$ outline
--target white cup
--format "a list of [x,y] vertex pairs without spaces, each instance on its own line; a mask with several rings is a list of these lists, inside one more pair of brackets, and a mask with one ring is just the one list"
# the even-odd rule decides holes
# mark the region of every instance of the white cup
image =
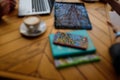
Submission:
[[40,23],[40,19],[38,17],[34,16],[29,16],[31,17],[25,17],[23,21],[23,22],[27,28],[29,33],[36,33],[38,30]]

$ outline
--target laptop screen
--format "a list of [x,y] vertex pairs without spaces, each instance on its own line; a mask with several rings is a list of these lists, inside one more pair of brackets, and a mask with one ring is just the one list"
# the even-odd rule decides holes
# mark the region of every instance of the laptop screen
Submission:
[[52,10],[55,0],[47,0],[49,1],[50,9]]

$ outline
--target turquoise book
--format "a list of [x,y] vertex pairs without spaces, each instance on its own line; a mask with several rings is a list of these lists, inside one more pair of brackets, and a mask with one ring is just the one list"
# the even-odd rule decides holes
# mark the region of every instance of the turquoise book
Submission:
[[92,54],[96,52],[96,49],[87,31],[85,30],[74,30],[76,31],[67,32],[70,33],[80,35],[87,37],[88,41],[88,48],[85,50],[74,48],[63,46],[57,45],[53,43],[54,39],[54,35],[56,34],[50,34],[49,36],[49,40],[52,53],[52,54],[55,59],[60,58],[74,56],[88,54]]

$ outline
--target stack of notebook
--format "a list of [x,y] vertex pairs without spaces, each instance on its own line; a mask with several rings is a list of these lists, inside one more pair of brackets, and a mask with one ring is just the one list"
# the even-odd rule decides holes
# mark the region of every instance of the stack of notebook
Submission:
[[[99,56],[95,54],[96,50],[95,46],[94,46],[92,41],[86,30],[77,30],[75,31],[69,32],[62,34],[62,36],[59,36],[61,32],[57,32],[56,34],[50,34],[49,37],[50,44],[51,50],[54,60],[54,61],[56,68],[60,68],[76,65],[86,63],[95,62],[100,60]],[[66,42],[64,43],[60,43],[59,43],[61,40],[61,39],[60,39],[58,38],[62,38],[62,41],[62,42]],[[67,34],[67,36],[65,35],[65,39],[63,39],[64,35],[64,34]],[[64,44],[67,43],[70,43],[70,45],[68,44]],[[80,46],[78,47],[75,46]],[[72,35],[74,36],[71,36]]]

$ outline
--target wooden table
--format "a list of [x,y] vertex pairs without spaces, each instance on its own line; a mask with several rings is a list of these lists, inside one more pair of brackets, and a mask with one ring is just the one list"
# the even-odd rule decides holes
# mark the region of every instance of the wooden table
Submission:
[[[117,80],[116,77],[114,70],[112,66],[112,62],[110,57],[108,51],[109,46],[113,43],[114,38],[113,33],[110,27],[107,23],[106,21],[107,21],[106,9],[104,4],[97,2],[99,3],[85,3],[87,11],[93,27],[93,29],[89,31],[88,32],[97,50],[96,54],[100,55],[101,61],[99,62],[82,65],[75,66],[58,70],[55,68],[54,64],[54,60],[51,53],[49,41],[48,37],[50,33],[54,33],[58,31],[58,29],[54,29],[54,19],[53,12],[49,15],[44,16],[40,16],[40,18],[46,22],[47,27],[47,31],[42,35],[37,38],[33,39],[29,39],[22,37],[19,31],[19,28],[22,22],[23,22],[23,18],[19,18],[17,17],[18,13],[17,10],[18,12],[17,6],[16,8],[11,14],[4,16],[2,21],[0,23],[0,76],[11,78],[29,80]],[[80,2],[79,0],[63,0],[65,1]],[[64,31],[66,32],[70,30],[65,30],[59,29],[59,32],[60,31]]]

